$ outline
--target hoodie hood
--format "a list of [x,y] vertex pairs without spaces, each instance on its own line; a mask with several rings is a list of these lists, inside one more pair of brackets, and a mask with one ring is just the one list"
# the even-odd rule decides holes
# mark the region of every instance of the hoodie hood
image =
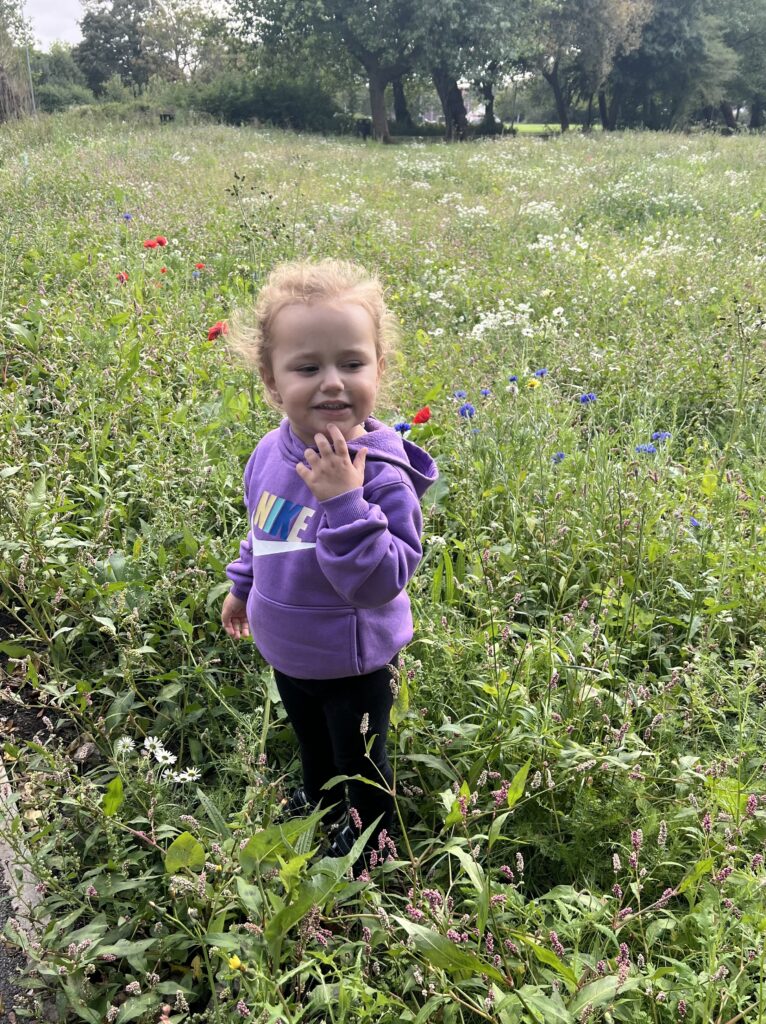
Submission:
[[[390,463],[408,474],[419,499],[438,478],[438,469],[434,460],[424,449],[404,438],[396,430],[370,415],[364,422],[366,433],[346,442],[348,449],[352,453],[362,447],[368,448],[367,461],[378,460]],[[278,427],[280,451],[292,465],[300,462],[308,466],[303,454],[307,447],[318,452],[318,445],[306,445],[293,431],[288,417],[284,417]]]

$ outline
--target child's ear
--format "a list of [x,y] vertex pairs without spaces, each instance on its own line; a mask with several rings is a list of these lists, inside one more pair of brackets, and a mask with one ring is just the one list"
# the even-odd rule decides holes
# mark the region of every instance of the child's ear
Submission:
[[273,372],[262,367],[259,370],[262,381],[271,394],[272,398],[277,402],[281,404],[281,396],[278,394],[274,377]]

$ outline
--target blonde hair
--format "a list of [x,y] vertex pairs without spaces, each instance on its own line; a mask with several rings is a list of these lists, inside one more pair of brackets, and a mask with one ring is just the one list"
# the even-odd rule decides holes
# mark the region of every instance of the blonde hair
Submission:
[[[272,371],[273,325],[278,312],[288,304],[328,301],[344,301],[358,304],[367,310],[373,320],[375,331],[376,360],[385,355],[387,371],[390,356],[394,354],[400,339],[400,330],[396,316],[386,303],[383,285],[377,275],[350,261],[327,257],[317,262],[302,260],[285,261],[271,270],[254,304],[236,308],[231,317],[228,331],[224,336],[227,349],[247,367],[260,373]],[[275,410],[284,411],[264,386],[266,402]],[[378,391],[379,399],[392,381],[388,373]]]

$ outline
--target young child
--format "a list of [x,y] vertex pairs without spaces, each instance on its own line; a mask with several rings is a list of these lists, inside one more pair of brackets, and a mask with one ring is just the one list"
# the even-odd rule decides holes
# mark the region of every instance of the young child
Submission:
[[[263,379],[268,403],[284,414],[279,426],[266,433],[248,459],[244,472],[244,497],[250,528],[239,555],[225,570],[233,585],[222,607],[222,625],[233,638],[250,636],[273,670],[275,682],[298,739],[304,782],[291,796],[286,813],[305,814],[320,806],[336,824],[335,836],[323,855],[347,855],[361,831],[383,815],[352,869],[355,878],[369,865],[369,852],[382,846],[394,823],[394,799],[389,793],[394,778],[385,747],[399,651],[413,638],[413,622],[406,587],[422,559],[420,497],[439,476],[435,462],[424,450],[372,416],[388,354],[399,334],[393,314],[386,306],[380,281],[355,263],[325,258],[317,263],[294,261],[275,267],[263,286],[253,311],[239,310],[233,319],[227,342]],[[379,785],[348,780],[349,810],[343,782],[322,792],[324,782],[339,774],[363,776]],[[374,738],[368,757],[364,748]]]

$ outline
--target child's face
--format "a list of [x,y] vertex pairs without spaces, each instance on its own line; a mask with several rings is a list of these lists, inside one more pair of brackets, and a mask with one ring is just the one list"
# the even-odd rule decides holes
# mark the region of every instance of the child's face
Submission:
[[[364,433],[363,421],[372,413],[378,386],[385,363],[385,357],[376,358],[374,321],[364,307],[349,300],[311,304],[297,303],[283,307],[275,317],[272,328],[271,373],[262,372],[264,382],[289,419],[293,430],[308,446],[316,444],[315,435],[320,432],[332,440],[328,425],[335,422],[347,441]],[[319,407],[328,402],[344,404],[338,412]]]

